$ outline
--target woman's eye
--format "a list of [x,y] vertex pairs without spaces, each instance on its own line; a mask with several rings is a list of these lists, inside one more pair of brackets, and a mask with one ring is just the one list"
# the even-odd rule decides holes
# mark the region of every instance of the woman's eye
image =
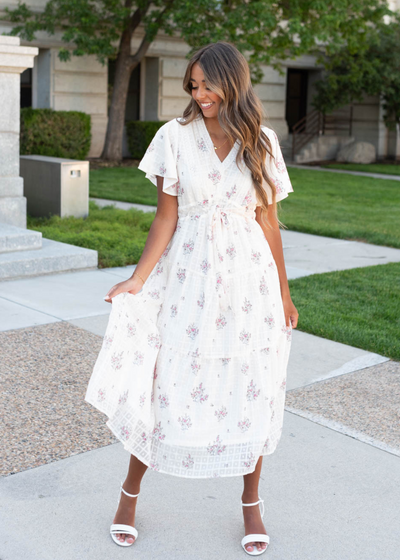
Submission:
[[[195,87],[191,86],[191,90],[197,90],[198,88],[199,87]],[[207,89],[209,92],[210,90],[210,88],[206,88],[208,87],[204,88]]]

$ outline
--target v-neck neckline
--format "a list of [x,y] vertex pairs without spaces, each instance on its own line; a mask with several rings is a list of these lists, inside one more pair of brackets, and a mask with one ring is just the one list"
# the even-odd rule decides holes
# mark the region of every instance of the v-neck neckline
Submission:
[[201,126],[204,130],[204,134],[210,150],[213,154],[213,156],[217,161],[220,166],[224,166],[231,161],[232,157],[235,155],[237,148],[239,144],[238,140],[236,140],[227,156],[221,161],[216,153],[215,147],[204,121],[204,119],[201,114],[196,120],[201,121]]

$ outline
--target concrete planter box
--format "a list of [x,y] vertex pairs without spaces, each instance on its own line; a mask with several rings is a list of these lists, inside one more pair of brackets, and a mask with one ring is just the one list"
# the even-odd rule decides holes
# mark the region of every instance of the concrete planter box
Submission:
[[89,210],[89,162],[35,155],[20,156],[20,174],[24,180],[24,195],[27,200],[27,213],[35,217],[45,217],[50,214],[62,216],[87,217]]

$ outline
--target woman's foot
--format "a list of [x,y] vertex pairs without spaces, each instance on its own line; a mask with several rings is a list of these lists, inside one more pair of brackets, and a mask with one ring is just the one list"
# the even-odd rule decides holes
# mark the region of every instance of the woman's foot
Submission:
[[[253,533],[263,534],[267,534],[261,517],[260,507],[259,503],[258,505],[242,507],[244,519],[245,531],[246,536]],[[263,542],[252,542],[245,545],[246,550],[250,552],[256,549],[260,551],[265,549],[267,547],[267,543]],[[256,503],[260,498],[256,495],[248,495],[242,494],[242,503]],[[252,547],[255,546],[255,549]]]
[[[127,496],[121,491],[120,499],[117,511],[112,524],[123,524],[135,527],[135,514],[137,499]],[[125,541],[129,544],[133,543],[135,539],[134,535],[123,533],[118,533],[114,536],[121,542]],[[126,480],[123,485],[123,489],[130,494],[137,494],[140,492],[140,488],[128,485]]]

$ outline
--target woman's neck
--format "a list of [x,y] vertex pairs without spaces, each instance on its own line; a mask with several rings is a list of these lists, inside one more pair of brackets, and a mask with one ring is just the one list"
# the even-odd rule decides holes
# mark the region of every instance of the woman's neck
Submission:
[[222,139],[222,140],[226,138],[226,135],[221,126],[218,120],[218,117],[206,117],[205,119],[203,115],[203,118],[207,129],[210,135],[211,136],[218,140],[218,139]]

